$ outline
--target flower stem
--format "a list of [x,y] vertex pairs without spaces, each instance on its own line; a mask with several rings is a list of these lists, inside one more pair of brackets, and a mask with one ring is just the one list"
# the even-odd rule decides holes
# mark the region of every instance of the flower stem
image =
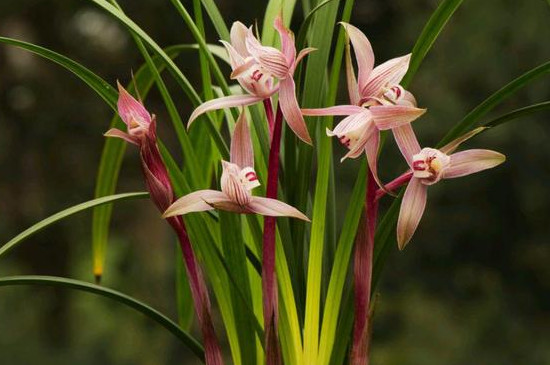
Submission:
[[191,291],[198,320],[201,327],[204,343],[206,365],[222,365],[223,361],[221,352],[212,322],[211,309],[210,301],[206,284],[200,268],[197,263],[183,220],[179,217],[167,218],[170,224],[176,231],[182,252],[188,278],[189,278]]
[[274,138],[273,137],[275,120],[273,113],[273,110],[271,98],[263,99],[264,107],[268,123],[270,139]]
[[355,315],[353,337],[353,344],[351,352],[351,365],[368,365],[369,361],[369,349],[370,345],[369,326],[369,316],[374,245],[374,240],[378,210],[378,203],[376,198],[377,188],[376,183],[371,171],[369,170],[367,178],[367,188],[365,206],[365,213],[363,218],[357,235],[355,244],[354,267],[355,309]]
[[[278,300],[277,283],[275,267],[276,218],[265,216],[264,221],[263,248],[262,264],[262,281],[263,303],[266,357],[266,365],[276,365],[280,364],[280,352],[277,334],[278,312]],[[265,99],[264,104],[269,124],[273,126],[272,140],[269,157],[268,168],[268,179],[266,191],[266,197],[275,199],[277,198],[279,158],[282,127],[282,111],[278,105],[277,112],[274,118],[270,99]]]
[[[408,171],[393,180],[389,183],[384,186],[387,191],[393,191],[409,182],[412,176],[412,172]],[[375,199],[377,201],[387,193],[384,190],[380,188],[376,190],[376,194]]]

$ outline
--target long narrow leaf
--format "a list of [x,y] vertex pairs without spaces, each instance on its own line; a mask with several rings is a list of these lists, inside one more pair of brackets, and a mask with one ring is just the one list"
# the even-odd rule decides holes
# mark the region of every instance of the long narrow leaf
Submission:
[[190,350],[200,359],[204,362],[204,351],[200,343],[189,334],[181,329],[176,323],[155,309],[127,295],[111,289],[81,281],[59,277],[47,276],[15,276],[0,278],[0,286],[12,286],[31,285],[60,287],[78,290],[98,295],[112,299],[117,302],[127,306],[145,315],[165,328],[179,339]]
[[35,224],[19,234],[3,245],[0,249],[0,256],[6,253],[20,244],[26,239],[55,223],[77,213],[90,209],[99,205],[110,203],[117,201],[136,199],[141,199],[149,196],[147,192],[135,192],[133,193],[118,194],[116,195],[108,196],[92,200],[73,206],[57,213]]

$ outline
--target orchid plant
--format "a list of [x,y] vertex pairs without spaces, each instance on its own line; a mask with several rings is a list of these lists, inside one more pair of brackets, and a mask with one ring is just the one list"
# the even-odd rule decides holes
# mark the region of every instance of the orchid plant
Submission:
[[[192,84],[174,62],[175,53],[163,49],[131,20],[115,1],[92,0],[128,28],[145,61],[127,90],[118,82],[118,91],[88,69],[61,55],[54,60],[78,75],[118,112],[109,130],[98,175],[97,197],[81,209],[94,208],[93,253],[97,285],[90,284],[95,292],[128,303],[127,297],[99,286],[101,277],[109,273],[104,266],[112,201],[148,196],[174,232],[180,246],[192,298],[191,302],[177,303],[183,313],[193,311],[202,334],[195,340],[189,327],[177,324],[136,299],[130,303],[171,331],[206,364],[328,365],[333,364],[365,365],[369,363],[374,314],[372,298],[388,252],[396,247],[401,250],[411,241],[426,208],[428,187],[442,180],[461,177],[498,166],[506,160],[503,154],[483,148],[454,152],[463,143],[493,126],[474,128],[482,113],[467,118],[453,127],[436,148],[421,148],[413,127],[426,111],[408,89],[410,81],[453,12],[445,11],[454,1],[443,0],[410,53],[376,65],[372,45],[363,31],[349,23],[353,0],[319,2],[306,18],[296,38],[289,28],[294,3],[270,0],[261,37],[257,28],[235,21],[229,31],[213,1],[201,1],[224,46],[206,43],[201,4],[196,0],[194,18],[179,0],[171,0],[199,46],[202,91]],[[327,232],[335,224],[326,213],[339,191],[335,186],[333,152],[329,137],[335,136],[348,150],[340,162],[348,158],[361,160],[356,183],[342,225],[337,247]],[[137,146],[147,194],[114,195],[125,143]],[[157,134],[157,118],[148,111],[144,97],[153,83],[162,97],[182,149],[182,165]],[[394,169],[377,161],[392,146],[382,142],[392,136],[403,157],[400,162],[407,171],[386,184],[382,177]],[[161,70],[167,69],[194,107],[185,126],[182,117],[186,109],[177,110]],[[349,102],[338,106],[336,99],[340,76],[344,71]],[[323,270],[323,247],[331,243],[336,247],[328,270]],[[523,75],[516,84],[490,100],[504,100],[529,78]],[[384,198],[391,200],[393,209],[381,210],[378,202]],[[24,239],[16,238],[0,249],[0,255]],[[340,5],[345,2],[342,19],[336,19]],[[332,117],[344,117],[332,128]],[[219,63],[226,62],[228,73],[224,74]],[[47,58],[49,51],[33,49]],[[212,90],[224,95],[215,99]],[[321,299],[322,284],[327,290]],[[220,340],[227,338],[227,349]],[[303,276],[309,266],[307,281]],[[204,128],[190,127],[200,123]]]

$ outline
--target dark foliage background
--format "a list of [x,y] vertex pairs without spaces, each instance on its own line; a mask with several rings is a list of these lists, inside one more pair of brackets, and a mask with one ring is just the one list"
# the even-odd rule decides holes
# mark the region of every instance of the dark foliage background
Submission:
[[[478,137],[467,145],[498,150],[508,155],[508,162],[495,170],[435,186],[430,191],[427,212],[412,243],[403,253],[393,252],[385,269],[376,316],[373,364],[393,365],[438,364],[550,364],[550,244],[549,235],[550,173],[549,112],[518,120]],[[0,241],[4,242],[28,226],[54,212],[92,197],[104,132],[113,114],[102,101],[76,78],[55,65],[17,49],[0,44]],[[424,145],[435,144],[453,124],[491,93],[525,71],[550,59],[550,8],[544,0],[466,1],[441,35],[410,87],[428,114],[415,124]],[[0,364],[192,364],[191,358],[169,334],[141,316],[117,304],[85,294],[51,289],[17,287],[0,289]],[[117,78],[124,81],[143,62],[124,29],[90,3],[81,1],[3,0],[0,4],[0,34],[43,45],[78,60],[114,84]],[[150,202],[125,202],[116,207],[104,284],[130,294],[175,317],[173,271],[176,258],[171,236]],[[48,229],[2,259],[0,275],[33,274],[62,275],[91,281],[90,214],[83,214]],[[432,0],[396,1],[356,1],[352,22],[368,34],[379,62],[409,52],[437,2]],[[162,45],[192,42],[188,31],[167,0],[120,1],[127,12]],[[264,13],[264,2],[225,0],[217,1],[228,23],[238,19],[249,25]],[[550,98],[549,80],[543,78],[501,105],[494,115]],[[118,191],[143,190],[135,150],[126,155]],[[337,166],[340,209],[344,209],[358,163],[348,162]],[[390,179],[403,168],[392,143],[381,163],[383,178]],[[190,54],[178,60],[193,82],[197,82],[198,55]],[[146,103],[163,121],[166,113],[155,91]],[[190,114],[189,104],[180,104],[182,116]],[[212,29],[208,30],[210,42],[217,42]],[[302,14],[295,14],[295,30]],[[160,131],[169,140],[169,128]]]

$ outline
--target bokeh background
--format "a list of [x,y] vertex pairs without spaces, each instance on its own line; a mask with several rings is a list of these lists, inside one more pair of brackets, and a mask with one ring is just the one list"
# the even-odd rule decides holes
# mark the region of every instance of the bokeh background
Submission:
[[[381,365],[550,364],[550,165],[549,112],[508,123],[472,140],[467,145],[498,150],[508,155],[507,163],[494,170],[432,187],[425,217],[410,246],[402,254],[395,249],[390,256],[379,291],[372,363]],[[23,51],[0,44],[0,242],[4,242],[32,224],[57,211],[91,198],[105,130],[113,115],[100,98],[64,69]],[[452,125],[490,94],[525,71],[550,59],[550,7],[545,0],[468,1],[459,9],[424,62],[410,88],[429,113],[415,124],[423,145],[435,144]],[[54,364],[193,364],[192,358],[165,329],[119,304],[83,293],[50,288],[20,287],[0,289],[0,365]],[[78,60],[114,84],[117,78],[126,81],[142,62],[126,31],[107,15],[86,1],[3,0],[0,4],[0,34],[43,45]],[[175,318],[174,277],[175,260],[173,238],[149,201],[124,202],[116,206],[104,284],[135,296]],[[0,275],[39,274],[66,276],[91,281],[90,213],[84,213],[49,228],[0,260]],[[358,0],[351,21],[369,35],[379,61],[409,52],[437,2],[433,0]],[[192,42],[191,36],[168,1],[152,0],[124,1],[120,5],[161,45]],[[247,24],[262,20],[264,1],[218,0],[227,22],[239,19]],[[550,82],[547,77],[528,86],[496,110],[490,117],[516,108],[550,99]],[[136,152],[127,152],[119,185],[120,192],[143,190]],[[343,211],[358,164],[349,162],[336,167]],[[392,144],[381,162],[384,179],[390,179],[403,168]],[[177,61],[197,83],[198,55],[191,53]],[[152,92],[147,105],[163,119],[166,114],[156,92]],[[296,30],[302,18],[299,6],[292,24]],[[190,113],[189,105],[181,104],[182,116]],[[207,29],[209,41],[217,42],[212,29]]]

